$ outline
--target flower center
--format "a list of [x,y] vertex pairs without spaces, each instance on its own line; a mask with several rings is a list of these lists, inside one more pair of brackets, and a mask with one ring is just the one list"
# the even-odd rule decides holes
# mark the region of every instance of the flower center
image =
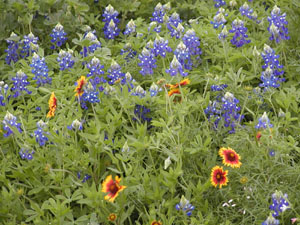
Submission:
[[217,174],[216,177],[218,180],[222,177],[221,176],[220,174]]
[[111,185],[110,184],[109,191],[113,194],[117,193],[119,189],[116,183],[115,183]]
[[235,154],[233,153],[231,153],[227,156],[230,156],[228,158],[230,161],[234,161],[235,159]]

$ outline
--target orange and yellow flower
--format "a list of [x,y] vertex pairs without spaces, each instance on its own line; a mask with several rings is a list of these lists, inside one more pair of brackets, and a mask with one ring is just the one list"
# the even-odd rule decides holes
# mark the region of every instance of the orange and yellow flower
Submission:
[[174,89],[178,88],[180,86],[184,86],[190,84],[190,80],[188,78],[184,79],[178,83],[174,84],[176,85],[168,84],[165,85],[167,88]]
[[180,88],[175,88],[177,89],[172,89],[169,91],[168,92],[168,96],[172,96],[174,94],[180,94],[181,93],[179,89]]
[[155,221],[152,221],[151,225],[162,225],[162,222],[160,221],[153,220]]
[[77,85],[74,91],[75,93],[76,91],[75,95],[76,97],[80,97],[84,92],[83,88],[85,84],[86,86],[87,82],[87,81],[85,76],[81,76],[80,79],[77,80]]
[[48,104],[49,102],[49,111],[47,115],[47,118],[50,118],[54,116],[56,110],[57,104],[57,100],[54,93],[53,91],[51,95]]
[[218,184],[220,189],[222,186],[226,186],[228,182],[228,180],[227,176],[228,172],[227,170],[225,171],[224,172],[223,167],[216,166],[212,169],[211,176],[211,182],[214,187],[217,187]]
[[223,164],[227,166],[231,166],[233,168],[240,168],[240,167],[242,163],[240,161],[241,158],[240,155],[235,152],[236,151],[232,149],[228,147],[229,148],[220,148],[219,153],[223,160]]
[[122,186],[119,184],[121,180],[122,179],[117,176],[115,176],[115,180],[112,179],[112,175],[108,175],[102,184],[102,192],[109,193],[105,196],[105,200],[107,200],[111,202],[113,202],[120,192],[126,188],[126,186]]
[[113,222],[114,221],[117,219],[117,215],[115,213],[111,213],[108,217],[108,220]]

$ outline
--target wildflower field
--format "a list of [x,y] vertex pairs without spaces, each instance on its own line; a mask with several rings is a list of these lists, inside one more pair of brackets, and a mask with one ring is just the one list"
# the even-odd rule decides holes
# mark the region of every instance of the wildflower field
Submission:
[[133,225],[257,225],[300,224],[300,42],[300,0],[174,0],[167,1],[149,0],[0,0],[0,224],[9,225],[35,224],[40,225],[96,225],[100,224]]

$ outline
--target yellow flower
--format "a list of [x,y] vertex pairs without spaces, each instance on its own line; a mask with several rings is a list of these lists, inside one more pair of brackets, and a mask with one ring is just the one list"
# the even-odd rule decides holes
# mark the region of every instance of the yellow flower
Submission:
[[54,116],[56,110],[57,104],[57,100],[53,91],[52,93],[49,100],[49,111],[47,115],[47,118],[50,118]]

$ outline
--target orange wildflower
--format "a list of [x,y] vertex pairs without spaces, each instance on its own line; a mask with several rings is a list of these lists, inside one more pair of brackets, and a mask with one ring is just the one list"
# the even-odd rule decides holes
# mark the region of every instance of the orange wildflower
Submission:
[[116,220],[117,216],[115,213],[111,213],[108,217],[108,220],[113,222],[114,221]]
[[175,85],[169,84],[164,85],[168,88],[173,89],[178,88],[180,86],[184,86],[190,84],[190,80],[187,78],[183,80],[178,83],[176,83]]
[[47,115],[47,118],[50,118],[54,116],[56,110],[57,104],[57,100],[53,91],[52,93],[49,100],[49,111]]
[[239,160],[241,159],[240,155],[235,152],[236,151],[232,149],[228,147],[229,148],[220,148],[219,153],[219,154],[223,159],[223,164],[227,166],[231,166],[233,168],[240,168],[241,164],[242,164]]
[[227,170],[225,171],[224,172],[223,167],[216,166],[212,169],[211,176],[211,182],[213,186],[217,187],[218,184],[220,189],[222,186],[226,186],[228,182],[228,180],[227,176],[228,172]]
[[160,221],[153,220],[155,221],[152,221],[151,225],[162,225],[162,222]]
[[77,83],[77,86],[74,91],[75,93],[76,91],[75,96],[77,97],[81,96],[84,92],[83,89],[84,85],[88,84],[87,83],[86,77],[85,76],[81,76],[80,79],[78,79],[76,83]]
[[172,96],[174,94],[180,94],[181,93],[179,89],[180,88],[175,88],[177,89],[172,89],[168,92],[168,96]]
[[112,175],[108,175],[102,184],[102,192],[109,193],[105,196],[105,200],[109,200],[107,201],[113,202],[120,192],[126,188],[126,186],[122,186],[119,184],[121,180],[118,176],[115,176],[115,180],[112,179]]

